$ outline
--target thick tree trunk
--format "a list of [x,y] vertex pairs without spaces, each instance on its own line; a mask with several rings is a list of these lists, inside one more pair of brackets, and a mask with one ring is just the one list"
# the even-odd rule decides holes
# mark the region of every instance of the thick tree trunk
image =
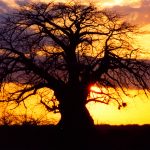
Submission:
[[66,109],[61,111],[61,119],[59,123],[59,125],[65,128],[70,129],[68,128],[73,129],[87,129],[93,127],[94,123],[93,124],[93,120],[88,111],[86,107],[84,106],[79,106],[77,107],[76,105],[76,108],[71,107],[67,108]]
[[[61,132],[59,132],[61,136],[60,140],[65,149],[86,149],[90,147],[91,139],[92,136],[93,138],[93,133],[95,132],[94,127],[94,122],[90,114],[85,105],[86,100],[87,96],[86,90],[83,88],[84,89],[78,88],[74,88],[74,90],[71,86],[71,88],[64,89],[64,90],[58,93],[57,94],[57,99],[59,99],[60,103],[60,107],[61,119],[58,125],[59,126],[63,129]],[[91,149],[93,148],[93,144],[92,143],[92,148],[89,149]],[[71,147],[68,145],[72,145]]]
[[84,91],[84,90],[78,88],[74,89],[75,88],[70,88],[63,91],[64,92],[59,95],[59,98],[61,98],[60,103],[60,107],[61,119],[59,123],[59,126],[66,129],[88,129],[93,127],[94,126],[94,122],[90,114],[85,105],[85,103],[87,96]]

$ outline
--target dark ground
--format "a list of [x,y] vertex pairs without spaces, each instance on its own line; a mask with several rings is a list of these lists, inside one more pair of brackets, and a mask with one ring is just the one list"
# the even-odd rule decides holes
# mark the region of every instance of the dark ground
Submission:
[[0,129],[0,150],[58,150],[56,149],[63,150],[118,150],[150,150],[150,125],[145,125],[141,126],[135,125],[122,126],[118,126],[100,125],[101,126],[96,126],[96,128],[95,132],[83,133],[83,131],[70,131],[69,133],[65,133],[55,127],[51,126],[1,126]]

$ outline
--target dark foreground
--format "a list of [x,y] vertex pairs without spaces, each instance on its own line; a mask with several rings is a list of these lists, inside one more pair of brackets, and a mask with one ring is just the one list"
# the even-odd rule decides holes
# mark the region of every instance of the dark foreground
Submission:
[[58,150],[56,149],[63,150],[149,150],[150,148],[150,125],[138,126],[139,125],[125,126],[116,126],[103,125],[99,126],[96,126],[96,128],[95,132],[84,133],[83,131],[70,131],[69,133],[65,133],[59,129],[55,127],[51,126],[10,126],[12,127],[6,126],[1,126],[0,129],[0,150]]

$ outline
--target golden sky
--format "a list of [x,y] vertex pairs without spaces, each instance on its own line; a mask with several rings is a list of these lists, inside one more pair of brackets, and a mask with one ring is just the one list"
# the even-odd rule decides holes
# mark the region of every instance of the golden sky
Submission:
[[[140,95],[134,98],[130,98],[124,97],[125,101],[127,101],[128,106],[120,110],[118,110],[116,105],[112,104],[110,105],[98,104],[94,104],[90,103],[90,104],[86,106],[88,107],[92,116],[94,117],[95,123],[112,124],[150,124],[150,98],[147,98],[142,92]],[[144,31],[144,34],[140,35],[139,34],[136,38],[138,46],[139,46],[147,52],[149,53],[150,51],[150,0],[86,0],[78,0],[80,3],[91,2],[95,3],[98,7],[105,7],[110,8],[120,13],[125,14],[129,17],[126,17],[129,22],[136,24],[141,27],[141,30]],[[19,8],[17,7],[25,2],[49,2],[49,0],[0,0],[0,13],[4,13],[12,9]],[[146,59],[150,59],[150,54],[146,55],[141,56]],[[53,0],[55,1],[59,1],[60,0]],[[64,1],[62,0],[61,0],[62,3]],[[77,0],[76,1],[73,2],[77,2]]]

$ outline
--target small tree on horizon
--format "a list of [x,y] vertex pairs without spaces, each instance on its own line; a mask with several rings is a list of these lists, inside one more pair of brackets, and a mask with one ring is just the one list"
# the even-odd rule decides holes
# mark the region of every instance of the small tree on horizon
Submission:
[[[38,93],[39,89],[44,88],[50,89],[54,91],[54,96],[50,100],[41,98],[41,103],[50,111],[59,111],[61,115],[61,119],[59,125],[66,128],[80,128],[91,127],[94,123],[92,118],[86,107],[86,104],[91,101],[100,102],[108,104],[112,100],[117,101],[119,108],[125,105],[120,96],[121,95],[118,91],[118,87],[127,96],[126,89],[131,88],[138,88],[143,89],[146,94],[149,90],[149,65],[142,60],[138,60],[138,49],[133,47],[132,34],[134,32],[135,26],[129,24],[119,15],[117,13],[106,10],[100,10],[92,5],[83,5],[79,4],[70,5],[62,3],[51,3],[47,4],[41,3],[36,4],[29,4],[24,6],[19,10],[11,14],[6,15],[1,21],[0,34],[0,75],[1,91],[4,92],[6,83],[13,83],[19,86],[17,89],[12,89],[5,99],[0,101],[14,101],[18,104],[23,102],[29,97]],[[99,99],[93,98],[94,99],[89,98],[90,87],[95,84],[98,86],[100,90],[99,95],[101,95]],[[113,96],[109,90],[112,89],[117,93],[118,97]]]

